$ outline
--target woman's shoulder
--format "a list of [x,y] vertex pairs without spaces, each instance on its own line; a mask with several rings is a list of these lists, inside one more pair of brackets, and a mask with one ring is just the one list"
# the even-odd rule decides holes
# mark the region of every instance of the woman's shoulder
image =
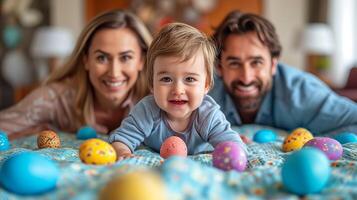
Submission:
[[45,99],[53,101],[60,98],[69,100],[74,98],[75,96],[75,88],[71,86],[70,82],[64,81],[62,82],[57,82],[49,83],[41,85],[38,87],[27,96],[26,95],[25,99]]
[[75,91],[75,86],[74,88],[75,83],[70,79],[65,79],[67,80],[60,81],[49,83],[43,85],[44,88],[49,90],[53,90],[57,92],[62,92],[60,93],[67,91]]

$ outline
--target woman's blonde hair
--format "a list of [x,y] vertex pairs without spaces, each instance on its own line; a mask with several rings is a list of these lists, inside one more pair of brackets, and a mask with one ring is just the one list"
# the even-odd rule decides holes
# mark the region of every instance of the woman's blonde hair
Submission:
[[[127,11],[121,10],[113,10],[100,14],[90,21],[82,31],[74,49],[66,64],[51,74],[45,83],[46,84],[63,81],[71,77],[78,88],[75,100],[75,113],[82,124],[88,123],[91,110],[93,106],[93,88],[88,77],[88,73],[85,69],[83,61],[83,57],[88,54],[91,43],[94,36],[99,30],[106,29],[128,28],[132,30],[137,36],[142,52],[143,60],[145,58],[148,48],[152,40],[152,36],[141,20],[133,14]],[[140,71],[136,82],[133,88],[133,100],[138,100],[140,99],[149,93],[145,78],[142,71]]]
[[154,64],[156,58],[160,56],[171,56],[180,58],[180,62],[184,62],[190,59],[195,55],[197,51],[201,50],[203,54],[204,58],[207,75],[206,85],[210,88],[212,88],[214,81],[213,74],[214,76],[214,64],[216,53],[213,43],[206,35],[195,28],[186,24],[180,23],[171,23],[162,28],[158,34],[157,34],[149,48],[146,59],[146,66],[149,88],[153,88]]

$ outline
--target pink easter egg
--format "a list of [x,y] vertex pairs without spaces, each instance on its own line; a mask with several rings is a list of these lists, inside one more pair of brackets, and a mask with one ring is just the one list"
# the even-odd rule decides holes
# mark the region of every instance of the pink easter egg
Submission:
[[184,141],[180,138],[176,136],[171,136],[165,140],[161,146],[160,151],[160,156],[164,158],[165,159],[171,156],[181,156],[186,157],[187,155],[187,147]]
[[222,142],[220,143],[216,146],[212,155],[213,162],[213,166],[223,170],[226,171],[233,170],[240,171],[240,172],[245,170],[247,165],[247,156],[244,150],[240,145],[235,142],[229,141],[225,141],[227,142]]
[[341,144],[336,140],[331,138],[325,137],[315,137],[306,143],[304,146],[309,146],[317,148],[323,151],[327,157],[331,160],[337,160],[341,157],[343,153],[343,149]]

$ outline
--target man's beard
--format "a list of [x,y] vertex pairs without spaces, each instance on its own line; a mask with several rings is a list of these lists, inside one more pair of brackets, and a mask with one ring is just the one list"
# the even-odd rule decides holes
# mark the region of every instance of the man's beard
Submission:
[[[267,93],[271,88],[271,80],[269,81],[265,87],[263,87],[263,85],[262,81],[257,80],[252,82],[248,84],[244,84],[244,83],[238,80],[232,82],[230,87],[231,89],[231,95],[233,99],[237,109],[241,112],[253,112],[259,109],[263,99]],[[235,90],[240,86],[244,86],[248,87],[253,85],[258,88],[258,94],[254,96],[242,97],[235,94]]]

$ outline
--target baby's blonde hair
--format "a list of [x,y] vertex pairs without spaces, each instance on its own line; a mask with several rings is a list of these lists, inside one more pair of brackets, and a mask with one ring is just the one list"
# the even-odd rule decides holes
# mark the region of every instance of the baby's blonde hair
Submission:
[[171,56],[180,58],[180,62],[184,62],[192,58],[200,50],[202,51],[204,58],[205,65],[207,73],[206,85],[208,88],[212,88],[214,81],[213,77],[214,71],[214,63],[216,54],[216,50],[212,42],[206,35],[195,28],[189,25],[181,23],[171,23],[162,28],[158,34],[157,34],[148,50],[146,60],[146,66],[148,82],[149,88],[153,89],[154,63],[157,57],[162,56]]

